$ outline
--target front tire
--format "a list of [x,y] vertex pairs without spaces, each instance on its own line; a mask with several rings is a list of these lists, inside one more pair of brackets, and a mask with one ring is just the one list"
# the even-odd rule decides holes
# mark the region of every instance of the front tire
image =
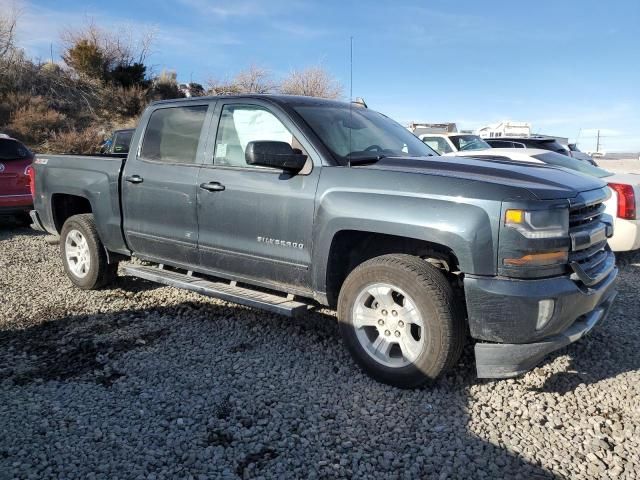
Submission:
[[109,264],[104,246],[101,241],[96,230],[93,214],[80,214],[68,218],[62,228],[60,238],[61,257],[68,277],[74,285],[82,289],[89,290],[97,289],[113,282],[117,274],[117,263]]
[[338,317],[343,338],[348,350],[364,371],[378,381],[402,388],[414,388],[433,380],[456,363],[462,351],[465,333],[462,310],[449,283],[442,273],[422,259],[410,255],[394,254],[374,258],[363,263],[351,272],[343,284],[338,301]]

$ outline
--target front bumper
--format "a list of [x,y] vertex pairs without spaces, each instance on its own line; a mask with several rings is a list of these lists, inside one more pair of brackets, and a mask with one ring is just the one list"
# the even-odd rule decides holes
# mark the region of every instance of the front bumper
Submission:
[[599,322],[605,319],[609,312],[616,294],[614,293],[594,310],[575,321],[568,329],[561,333],[539,342],[523,344],[505,344],[479,343],[475,345],[476,370],[478,378],[508,378],[517,376],[532,369],[548,354],[577,341],[584,336]]
[[[533,367],[547,354],[577,340],[607,315],[616,293],[615,286],[618,268],[613,267],[605,278],[595,285],[588,286],[567,276],[536,280],[519,280],[495,277],[481,277],[467,276],[464,281],[471,337],[479,341],[475,347],[478,376],[489,378],[501,378],[515,376]],[[543,305],[553,300],[552,310],[547,309],[546,323],[540,326],[539,317],[544,310]]]

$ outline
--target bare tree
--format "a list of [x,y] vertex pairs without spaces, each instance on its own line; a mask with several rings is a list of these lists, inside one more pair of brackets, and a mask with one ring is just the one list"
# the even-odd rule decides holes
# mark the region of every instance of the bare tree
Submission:
[[310,96],[334,99],[341,97],[343,89],[339,82],[334,78],[321,66],[314,66],[301,70],[294,70],[282,81],[279,91],[284,94]]
[[252,64],[248,69],[240,72],[235,76],[233,83],[238,86],[238,87],[242,93],[248,93],[265,94],[273,92],[276,86],[276,84],[272,81],[270,72],[266,69]]
[[[155,31],[149,30],[138,33],[125,26],[113,32],[100,27],[90,18],[85,27],[79,30],[67,29],[60,34],[64,47],[63,60],[71,67],[75,69],[80,73],[91,73],[95,76],[98,64],[102,77],[106,78],[110,72],[135,67],[142,67],[150,54]],[[89,63],[88,72],[83,72],[84,66]],[[141,75],[144,76],[144,68]]]
[[272,80],[270,72],[266,69],[252,64],[251,66],[235,75],[231,80],[221,81],[214,79],[210,79],[207,83],[208,87],[207,92],[216,95],[241,94],[265,94],[274,92],[277,87],[276,83]]
[[0,59],[7,59],[13,56],[16,49],[15,40],[16,42],[16,31],[20,10],[17,3],[11,3],[8,8],[3,8],[0,12]]

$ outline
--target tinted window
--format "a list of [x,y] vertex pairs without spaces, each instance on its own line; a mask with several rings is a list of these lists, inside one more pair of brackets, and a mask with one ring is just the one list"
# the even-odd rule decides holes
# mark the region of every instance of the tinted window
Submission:
[[31,152],[22,144],[15,140],[4,139],[0,139],[0,160],[4,160],[23,159],[28,158],[32,156]]
[[114,153],[128,153],[133,134],[133,131],[125,131],[123,132],[117,132],[115,135],[113,150]]
[[539,148],[552,151],[559,151],[564,150],[562,146],[557,142],[553,140],[548,141],[537,141],[529,142],[530,146],[534,148]]
[[159,109],[153,112],[149,120],[145,133],[141,156],[146,159],[171,163],[195,163],[199,140],[207,109],[207,105],[197,106],[174,107]]
[[478,150],[491,148],[492,147],[477,135],[454,135],[449,137],[449,139],[455,146],[459,151],[472,150]]
[[256,106],[238,105],[225,105],[222,111],[218,131],[214,156],[214,164],[219,165],[241,167],[266,168],[247,164],[245,158],[245,151],[248,143],[252,141],[277,141],[284,142],[301,151],[301,147],[287,128],[270,112],[264,108]]
[[513,142],[506,141],[500,140],[487,140],[487,143],[493,148],[514,148],[514,146]]

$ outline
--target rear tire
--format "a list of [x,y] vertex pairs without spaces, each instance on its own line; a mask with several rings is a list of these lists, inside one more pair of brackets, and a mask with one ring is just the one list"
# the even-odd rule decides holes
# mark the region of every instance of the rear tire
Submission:
[[415,256],[400,254],[393,254],[373,258],[361,264],[349,274],[342,287],[338,302],[338,313],[339,325],[345,344],[355,360],[365,372],[378,381],[402,388],[415,388],[432,380],[457,363],[464,345],[465,333],[463,311],[450,284],[441,272],[425,261]]
[[62,228],[60,238],[60,248],[63,264],[68,277],[74,285],[82,289],[89,290],[97,289],[112,283],[117,275],[117,263],[108,263],[106,251],[98,235],[93,214],[80,214],[68,218]]

